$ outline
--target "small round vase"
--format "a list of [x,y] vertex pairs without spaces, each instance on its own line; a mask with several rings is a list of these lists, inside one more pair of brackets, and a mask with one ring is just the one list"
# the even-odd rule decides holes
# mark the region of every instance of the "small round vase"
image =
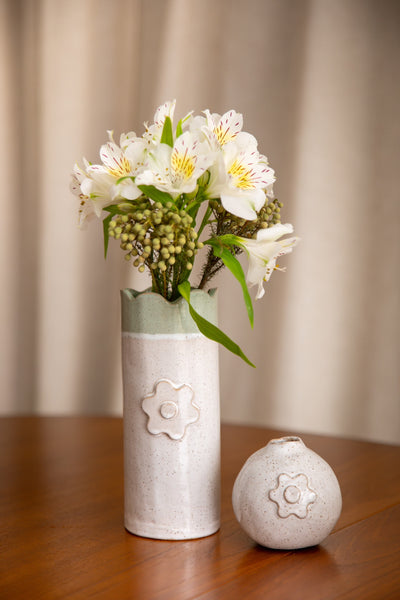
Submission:
[[262,545],[274,549],[298,549],[316,545],[323,541],[331,532],[339,517],[342,505],[341,491],[336,477],[330,466],[318,454],[307,448],[299,437],[291,436],[272,440],[263,448],[251,455],[241,470],[234,484],[232,501],[235,514],[242,528],[253,540]]

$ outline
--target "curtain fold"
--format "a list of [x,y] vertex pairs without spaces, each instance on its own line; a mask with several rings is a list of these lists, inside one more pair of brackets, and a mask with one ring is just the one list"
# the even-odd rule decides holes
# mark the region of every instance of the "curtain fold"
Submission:
[[238,342],[258,367],[253,370],[225,351],[220,351],[222,416],[227,421],[269,425],[296,431],[308,431],[400,442],[400,333],[399,222],[398,165],[400,141],[399,25],[400,5],[394,0],[229,0],[3,0],[0,4],[0,123],[3,139],[0,149],[2,218],[0,222],[1,330],[0,342],[1,414],[34,412],[44,414],[99,413],[120,414],[122,405],[120,366],[119,289],[127,286],[145,289],[149,280],[127,265],[117,245],[110,243],[109,257],[103,261],[102,222],[90,222],[85,232],[77,228],[77,202],[69,191],[69,173],[83,155],[94,163],[110,128],[116,137],[130,129],[142,134],[144,121],[151,121],[156,107],[166,100],[176,98],[178,115],[207,108],[220,114],[232,108],[244,114],[244,129],[254,134],[277,174],[275,192],[283,204],[283,221],[292,222],[302,242],[282,263],[287,273],[274,272],[263,299],[255,303],[255,329],[250,331],[237,282],[227,272],[218,277],[221,327]]

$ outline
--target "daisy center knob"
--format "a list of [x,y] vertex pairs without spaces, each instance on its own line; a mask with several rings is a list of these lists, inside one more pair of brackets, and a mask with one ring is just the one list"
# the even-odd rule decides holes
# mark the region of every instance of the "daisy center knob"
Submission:
[[161,416],[165,419],[170,419],[176,416],[178,412],[178,407],[176,403],[172,401],[166,401],[161,404],[160,408],[160,412]]
[[301,492],[299,488],[293,485],[289,485],[284,491],[284,497],[287,503],[294,504],[298,502],[300,498]]

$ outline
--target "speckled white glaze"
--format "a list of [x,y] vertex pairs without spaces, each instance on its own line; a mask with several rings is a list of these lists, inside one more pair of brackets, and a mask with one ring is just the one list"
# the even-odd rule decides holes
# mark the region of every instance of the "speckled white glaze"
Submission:
[[245,532],[254,540],[264,546],[275,549],[297,549],[311,546],[321,543],[331,532],[340,515],[342,504],[341,492],[336,476],[327,462],[307,447],[299,437],[292,436],[272,440],[263,448],[251,455],[242,468],[234,484],[232,500],[235,515]]
[[124,423],[125,527],[132,533],[151,538],[176,540],[203,537],[218,531],[220,523],[220,429],[218,345],[194,330],[188,333],[151,333],[122,331],[122,352],[124,399]]

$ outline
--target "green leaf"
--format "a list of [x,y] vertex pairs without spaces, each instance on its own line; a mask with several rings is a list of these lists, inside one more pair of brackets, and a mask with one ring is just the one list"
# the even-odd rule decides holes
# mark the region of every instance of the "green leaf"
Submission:
[[186,301],[188,304],[190,314],[202,334],[208,338],[219,343],[233,353],[243,359],[246,363],[255,368],[255,366],[246,356],[237,344],[232,340],[217,327],[205,319],[195,311],[190,302],[190,283],[186,281],[177,286],[181,295]]
[[239,237],[232,234],[224,234],[226,235],[222,235],[214,239],[218,240],[218,244],[221,245],[229,247],[234,246],[240,246],[240,239]]
[[178,138],[181,134],[182,136],[182,118],[178,123],[176,129],[176,138]]
[[171,147],[173,147],[174,143],[173,144],[172,122],[170,116],[166,116],[165,120],[161,137],[161,143],[165,143]]
[[164,205],[168,202],[173,202],[172,197],[167,193],[157,189],[156,187],[147,185],[139,185],[138,187],[143,193],[147,197],[156,202],[159,202]]
[[109,212],[111,215],[122,214],[122,215],[126,213],[120,209],[117,205],[110,205],[106,207],[102,207],[105,212]]
[[103,225],[104,243],[104,258],[108,257],[107,256],[108,247],[109,239],[109,225],[113,215],[109,214],[103,221]]
[[122,182],[127,179],[131,179],[134,183],[136,177],[129,175],[121,177],[116,181],[116,185],[120,184]]
[[231,272],[238,281],[242,288],[245,303],[251,327],[254,325],[254,313],[251,299],[242,266],[237,258],[227,249],[223,248],[216,244],[212,243],[210,244],[213,248],[214,254],[222,260],[224,264]]

